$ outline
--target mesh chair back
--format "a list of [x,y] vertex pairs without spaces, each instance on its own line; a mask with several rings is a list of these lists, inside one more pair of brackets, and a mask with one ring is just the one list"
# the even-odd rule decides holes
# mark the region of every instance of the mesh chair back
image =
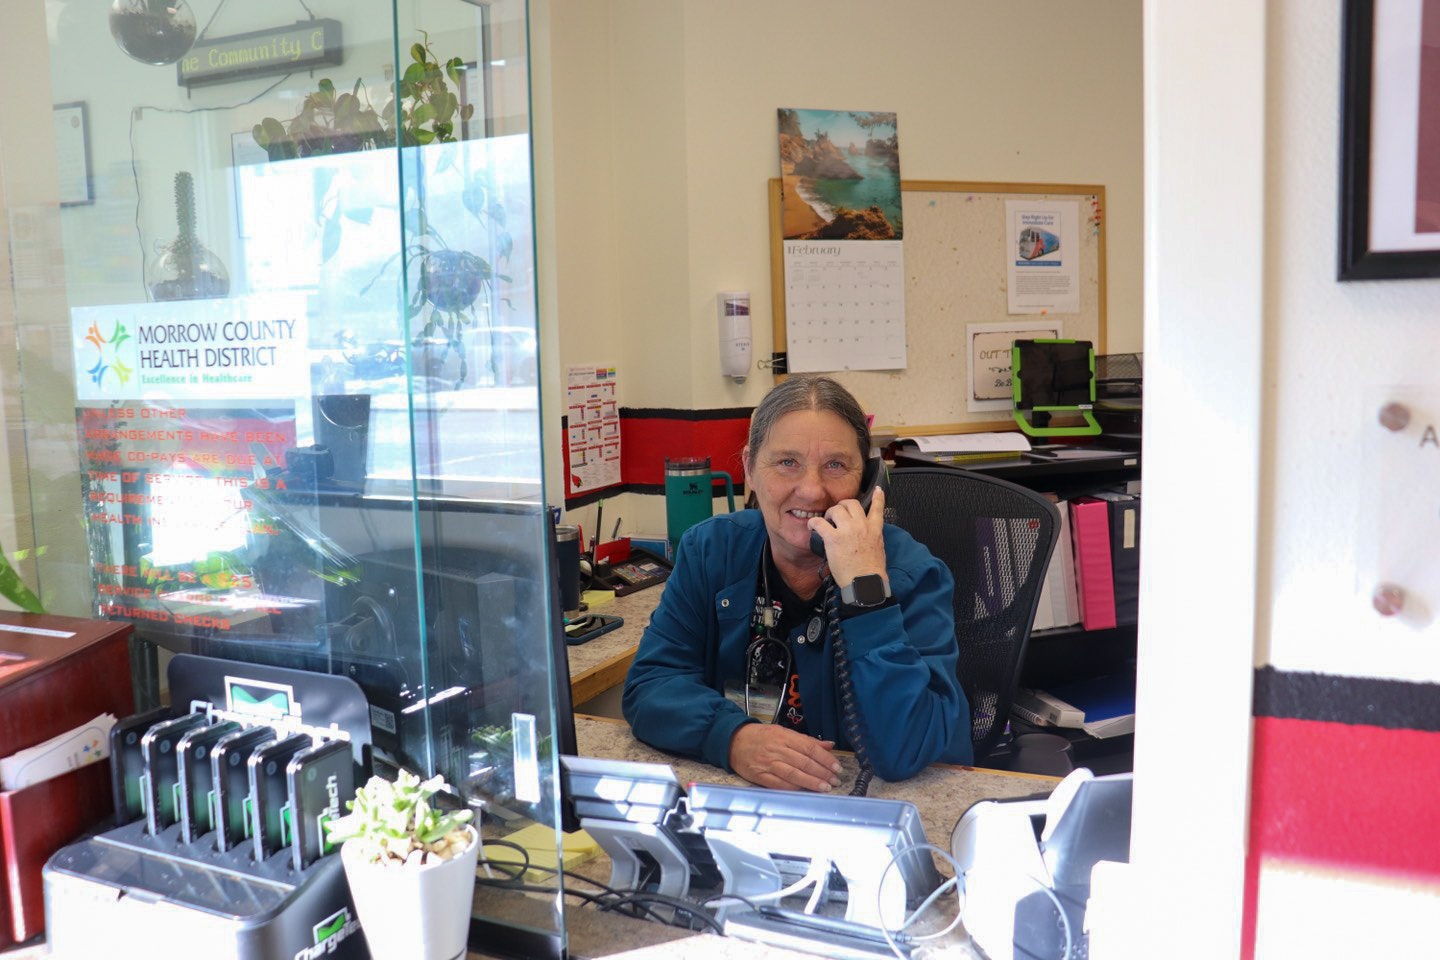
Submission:
[[886,520],[906,530],[948,566],[955,580],[954,613],[959,651],[958,676],[971,708],[971,734],[977,763],[989,754],[1005,728],[1038,601],[1060,525],[1057,507],[1042,495],[1024,487],[975,472],[949,468],[906,468],[892,471],[886,502]]

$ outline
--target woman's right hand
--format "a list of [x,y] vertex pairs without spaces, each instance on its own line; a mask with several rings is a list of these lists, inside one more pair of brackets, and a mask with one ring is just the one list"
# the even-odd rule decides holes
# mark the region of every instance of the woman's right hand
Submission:
[[839,785],[840,762],[833,754],[834,742],[818,740],[788,728],[762,723],[746,723],[737,729],[731,740],[729,758],[731,768],[748,781],[768,788],[827,792]]

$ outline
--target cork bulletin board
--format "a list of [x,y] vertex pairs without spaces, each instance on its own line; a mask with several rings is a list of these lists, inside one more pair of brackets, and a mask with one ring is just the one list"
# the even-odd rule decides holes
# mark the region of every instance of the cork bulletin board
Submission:
[[[907,369],[884,371],[840,371],[834,373],[875,417],[875,433],[919,435],[1015,429],[1008,412],[968,410],[969,370],[966,325],[1004,323],[1027,324],[1040,320],[1059,321],[1065,338],[1093,341],[1097,356],[1106,351],[1105,194],[1101,185],[902,181],[904,228],[905,322]],[[1078,200],[1081,213],[1079,280],[1080,313],[1009,315],[1007,306],[1005,201]],[[774,352],[786,351],[785,286],[780,179],[769,181]]]

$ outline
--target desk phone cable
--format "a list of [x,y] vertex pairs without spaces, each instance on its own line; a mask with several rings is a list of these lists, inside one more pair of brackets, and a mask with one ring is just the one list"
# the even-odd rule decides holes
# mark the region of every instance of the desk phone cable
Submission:
[[873,772],[866,743],[861,729],[862,723],[851,670],[848,648],[841,623],[839,590],[827,567],[825,581],[825,607],[833,640],[836,682],[840,701],[842,724],[847,739],[855,755],[859,768],[855,782],[850,792],[851,796],[866,796]]

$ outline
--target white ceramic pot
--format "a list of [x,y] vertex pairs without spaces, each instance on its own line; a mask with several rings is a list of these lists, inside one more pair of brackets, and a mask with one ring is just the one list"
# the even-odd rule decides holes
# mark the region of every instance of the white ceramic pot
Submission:
[[341,858],[357,914],[373,960],[454,960],[465,956],[468,937],[479,848],[478,835],[473,826],[466,826],[471,841],[463,854],[450,860],[433,862],[419,868],[382,866],[364,861],[357,844],[349,840],[342,846]]

